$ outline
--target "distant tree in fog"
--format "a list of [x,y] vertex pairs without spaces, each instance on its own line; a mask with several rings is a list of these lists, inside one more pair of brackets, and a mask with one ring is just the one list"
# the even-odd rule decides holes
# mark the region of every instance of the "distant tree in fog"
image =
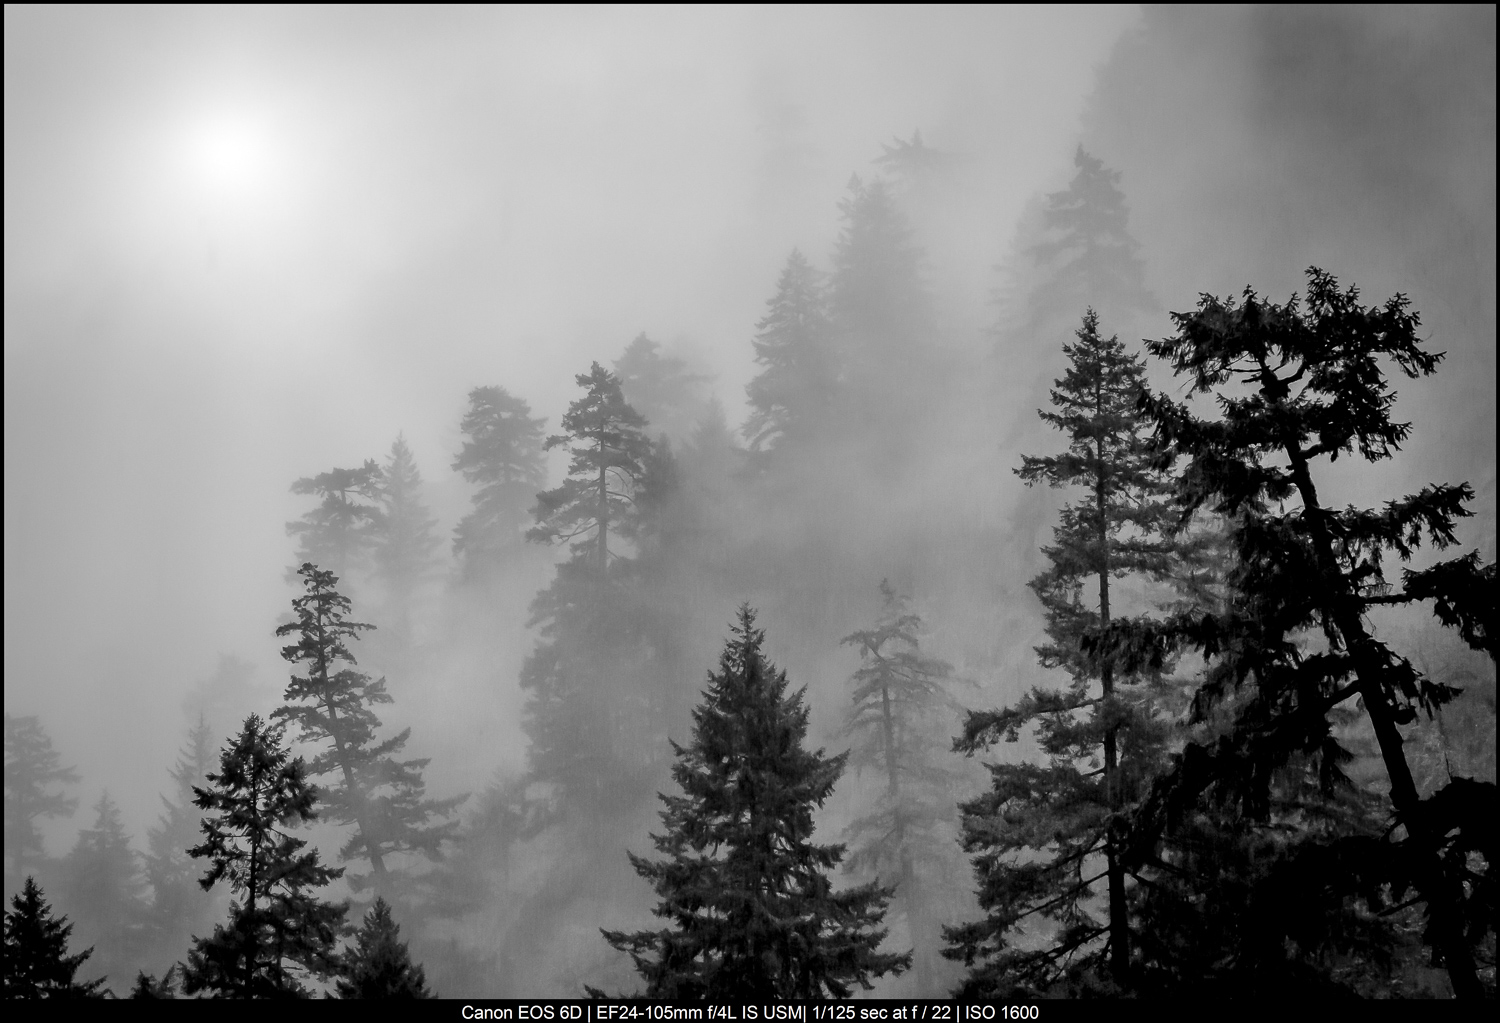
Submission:
[[835,893],[828,874],[843,858],[842,846],[813,844],[813,811],[827,799],[844,768],[847,754],[831,757],[804,749],[808,716],[801,691],[788,695],[786,673],[776,671],[760,654],[765,634],[754,627],[754,613],[745,605],[694,717],[693,741],[688,747],[677,746],[673,777],[684,794],[662,797],[664,833],[652,837],[664,859],[655,862],[631,855],[631,863],[661,899],[654,913],[670,923],[668,929],[602,933],[615,948],[629,952],[646,984],[646,997],[670,999],[845,998],[855,983],[869,990],[871,979],[905,970],[912,956],[877,952],[887,932],[880,928],[890,890],[873,883]]
[[65,905],[69,907],[81,941],[90,941],[97,954],[96,967],[113,976],[128,976],[141,958],[146,929],[145,886],[138,854],[132,847],[118,808],[106,791],[95,806],[95,825],[80,832],[73,848],[64,860],[59,891],[66,894]]
[[169,774],[175,787],[172,796],[162,795],[163,812],[156,825],[147,830],[148,850],[145,859],[145,874],[152,892],[148,927],[152,949],[157,955],[172,960],[191,935],[206,929],[212,904],[197,884],[197,870],[186,850],[199,840],[201,815],[194,802],[196,788],[203,786],[216,761],[211,729],[206,719],[200,715]]
[[407,944],[399,940],[399,927],[393,919],[390,907],[383,898],[378,898],[353,936],[352,944],[345,956],[343,973],[335,983],[340,999],[422,999],[434,997],[427,989],[424,968],[412,962]]
[[[380,505],[383,472],[374,460],[367,460],[361,467],[352,469],[336,468],[316,476],[298,479],[290,488],[294,494],[317,496],[319,505],[286,527],[288,535],[299,538],[295,564],[313,563],[326,566],[337,575],[347,578],[353,571],[365,571],[384,513]],[[298,569],[292,567],[287,574],[289,580],[295,578]]]
[[351,885],[358,891],[372,881],[378,893],[392,893],[386,858],[396,853],[419,853],[431,859],[441,858],[441,845],[457,830],[458,821],[447,819],[462,798],[435,800],[425,798],[424,772],[428,759],[396,760],[411,734],[409,728],[381,741],[375,736],[382,723],[371,707],[392,702],[384,682],[356,670],[356,660],[346,645],[374,626],[349,620],[351,602],[337,591],[337,577],[308,563],[300,571],[305,593],[292,601],[294,620],[277,627],[277,637],[295,636],[297,641],[281,649],[283,659],[305,668],[306,675],[293,674],[283,696],[287,702],[272,714],[273,721],[298,725],[300,740],[323,747],[307,767],[308,777],[335,779],[321,793],[327,805],[326,816],[338,824],[354,824],[357,830],[339,853],[342,860],[368,859],[374,877],[351,875]]
[[383,511],[378,526],[373,535],[375,575],[384,585],[391,612],[396,618],[395,629],[403,641],[410,639],[410,615],[416,589],[435,567],[434,554],[442,542],[433,532],[436,524],[422,498],[423,481],[404,436],[398,436],[382,469],[378,496]]
[[852,676],[853,695],[844,733],[851,739],[850,762],[857,770],[871,769],[881,777],[884,791],[846,829],[850,850],[847,867],[892,882],[913,943],[916,978],[920,993],[935,993],[940,920],[946,915],[947,892],[954,878],[968,880],[957,844],[956,790],[961,778],[951,761],[951,737],[960,709],[951,694],[952,666],[923,654],[919,644],[924,625],[906,598],[881,581],[882,611],[873,628],[856,631],[841,641],[860,650],[861,665]]
[[746,388],[752,412],[742,431],[754,452],[804,446],[824,432],[837,399],[839,383],[839,363],[834,349],[823,278],[795,248],[788,258],[765,316],[758,323],[754,343],[755,359],[762,369]]
[[[1411,434],[1411,424],[1392,420],[1395,394],[1386,382],[1385,363],[1411,378],[1434,374],[1442,355],[1427,350],[1404,295],[1365,308],[1355,290],[1315,267],[1307,271],[1306,301],[1269,302],[1247,288],[1240,300],[1202,295],[1197,310],[1173,314],[1176,334],[1146,345],[1188,381],[1190,394],[1214,397],[1221,417],[1202,419],[1190,406],[1153,393],[1144,402],[1165,456],[1185,462],[1176,497],[1186,513],[1203,507],[1230,518],[1237,561],[1222,610],[1181,614],[1164,623],[1122,622],[1099,642],[1111,657],[1147,661],[1183,647],[1203,654],[1209,666],[1193,700],[1193,721],[1214,727],[1187,744],[1131,821],[1131,868],[1166,863],[1165,884],[1145,892],[1148,907],[1173,924],[1154,967],[1163,990],[1280,994],[1312,972],[1332,975],[1346,956],[1380,949],[1379,927],[1346,928],[1351,917],[1389,916],[1414,896],[1425,909],[1422,937],[1462,998],[1484,996],[1483,962],[1494,948],[1494,784],[1452,776],[1425,799],[1417,787],[1402,730],[1456,698],[1456,688],[1427,676],[1376,634],[1367,616],[1374,607],[1430,602],[1436,618],[1474,648],[1495,658],[1495,565],[1482,563],[1477,551],[1387,580],[1384,557],[1410,558],[1425,538],[1436,550],[1451,547],[1474,494],[1468,484],[1436,484],[1373,509],[1330,507],[1314,472],[1323,462],[1355,454],[1371,464],[1392,457]],[[1308,816],[1347,784],[1342,767],[1351,759],[1341,705],[1353,700],[1371,728],[1387,782],[1391,826],[1365,833],[1312,828]],[[1223,879],[1235,876],[1195,849],[1194,825],[1221,817],[1226,806],[1282,860],[1259,887],[1231,930],[1224,927]],[[1276,782],[1298,764],[1317,781],[1282,799]],[[1290,825],[1301,825],[1305,840],[1287,842]]]
[[44,856],[42,837],[37,825],[40,818],[72,816],[77,806],[77,800],[65,795],[59,787],[77,783],[79,777],[74,769],[60,766],[60,758],[36,716],[14,717],[7,711],[4,716],[4,844],[7,863],[7,884],[20,881]]
[[206,890],[224,880],[239,899],[231,904],[228,922],[216,926],[211,937],[195,939],[183,969],[183,992],[231,998],[309,997],[306,978],[326,979],[340,968],[336,944],[348,906],[319,900],[315,892],[343,874],[343,869],[322,866],[317,850],[303,852],[306,842],[291,835],[288,830],[315,819],[316,789],[308,782],[306,765],[281,745],[281,731],[252,715],[221,753],[219,773],[208,775],[208,785],[197,790],[196,804],[209,814],[203,819],[204,842],[189,850],[191,856],[209,860],[209,869],[200,882]]
[[80,983],[75,980],[77,971],[93,952],[92,948],[69,955],[69,942],[72,926],[65,917],[54,917],[51,908],[32,877],[26,876],[22,891],[11,898],[12,909],[4,914],[3,994],[6,999],[68,999],[105,997],[101,992],[106,978]]
[[709,379],[706,375],[691,372],[685,359],[661,354],[660,345],[642,333],[629,344],[620,358],[613,363],[614,374],[620,382],[623,395],[628,403],[645,417],[651,436],[665,434],[678,444],[687,439],[706,407],[705,389]]
[[451,467],[478,488],[472,499],[473,509],[457,524],[453,545],[454,554],[462,560],[464,576],[470,579],[491,571],[522,543],[522,528],[530,519],[530,509],[546,480],[546,465],[542,447],[544,419],[531,417],[529,404],[499,386],[473,388],[469,394],[469,406],[459,426],[467,439]]
[[[1177,544],[1166,532],[1175,522],[1167,477],[1154,464],[1147,424],[1137,406],[1146,384],[1143,359],[1129,354],[1117,337],[1100,337],[1097,315],[1089,309],[1072,345],[1062,346],[1070,364],[1051,392],[1051,409],[1038,415],[1068,438],[1067,449],[1051,457],[1024,456],[1017,473],[1029,485],[1081,488],[1085,495],[1062,508],[1047,555],[1049,567],[1029,583],[1044,607],[1048,643],[1036,649],[1044,667],[1063,669],[1072,679],[1067,688],[1037,687],[1010,708],[969,713],[956,748],[973,755],[1003,738],[1013,743],[1032,728],[1049,765],[991,763],[992,790],[963,805],[965,848],[974,855],[980,905],[989,915],[981,921],[949,929],[949,956],[972,968],[963,990],[972,996],[1001,996],[1012,990],[1045,992],[1070,972],[1106,965],[1116,984],[1129,986],[1131,974],[1130,896],[1125,883],[1123,813],[1138,803],[1164,758],[1169,726],[1153,706],[1166,695],[1156,671],[1127,672],[1085,643],[1120,614],[1112,605],[1111,581],[1124,577],[1163,579],[1174,570]],[[1016,940],[1038,917],[1056,924],[1045,946]],[[1094,908],[1097,881],[1106,880],[1104,920],[1095,919]]]
[[544,448],[567,446],[572,456],[567,478],[560,487],[537,494],[536,525],[526,534],[531,541],[550,544],[570,543],[576,556],[586,551],[597,571],[607,571],[609,563],[608,537],[612,525],[618,533],[636,513],[636,491],[644,476],[652,445],[643,431],[647,420],[625,401],[618,378],[594,362],[589,373],[574,378],[587,393],[570,405],[562,420],[563,434],[549,436]]

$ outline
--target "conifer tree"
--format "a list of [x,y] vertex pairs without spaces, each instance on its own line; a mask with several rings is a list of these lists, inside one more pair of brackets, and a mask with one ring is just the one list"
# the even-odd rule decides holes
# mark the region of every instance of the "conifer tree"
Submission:
[[69,816],[76,810],[77,802],[57,787],[76,783],[79,777],[72,768],[61,767],[59,756],[36,716],[14,717],[7,711],[4,716],[4,846],[9,878],[23,878],[44,856],[41,834],[37,826],[39,818]]
[[[1095,939],[1105,936],[1108,968],[1117,985],[1130,984],[1130,921],[1122,848],[1124,811],[1139,798],[1163,753],[1166,726],[1151,713],[1149,684],[1127,694],[1118,685],[1148,681],[1122,672],[1108,659],[1086,650],[1084,641],[1120,614],[1111,604],[1111,581],[1124,576],[1164,577],[1173,567],[1174,542],[1162,532],[1173,522],[1166,481],[1154,464],[1145,421],[1136,406],[1144,387],[1144,362],[1128,353],[1117,337],[1101,338],[1096,313],[1086,312],[1075,344],[1062,347],[1070,367],[1051,392],[1053,410],[1038,413],[1043,420],[1068,436],[1068,448],[1056,457],[1025,457],[1017,473],[1029,484],[1084,488],[1087,496],[1062,508],[1053,546],[1043,549],[1051,565],[1030,584],[1044,606],[1049,643],[1037,649],[1042,664],[1072,676],[1065,691],[1038,687],[1011,708],[970,713],[956,747],[971,754],[1033,726],[1050,765],[991,764],[992,790],[965,805],[965,847],[974,854],[985,920],[951,929],[948,955],[974,968],[964,987],[969,994],[1002,994],[1012,987],[1043,991],[1062,979],[1065,965],[1077,969],[1106,955]],[[1016,946],[1017,929],[1034,914],[1056,922],[1058,930],[1046,948],[1023,949]],[[1106,920],[1097,921],[1090,905],[1099,880],[1106,879]]]
[[[320,503],[297,521],[286,524],[287,534],[300,540],[295,564],[312,563],[329,566],[330,570],[343,577],[366,569],[376,536],[382,523],[380,500],[383,475],[381,468],[374,460],[367,460],[361,467],[349,469],[336,468],[318,475],[297,480],[290,488],[294,494],[316,496]],[[297,569],[291,568],[287,574],[289,580],[296,578]]]
[[1067,190],[1050,194],[1042,218],[1045,236],[1029,248],[1029,255],[1049,276],[1029,297],[1029,335],[1050,330],[1053,317],[1076,315],[1076,309],[1086,305],[1103,311],[1110,320],[1129,322],[1132,316],[1153,311],[1157,307],[1144,283],[1144,264],[1137,254],[1139,245],[1128,232],[1128,211],[1119,185],[1120,172],[1106,169],[1102,161],[1078,147],[1073,161],[1077,171]]
[[866,185],[856,176],[851,179],[849,196],[838,204],[844,221],[835,251],[828,290],[829,308],[839,356],[839,376],[846,400],[839,406],[849,425],[881,451],[880,464],[890,470],[915,453],[913,428],[930,408],[940,382],[940,361],[932,344],[936,330],[932,302],[922,275],[923,253],[887,185],[878,179]]
[[66,917],[56,918],[32,877],[28,876],[21,892],[11,898],[12,909],[4,914],[3,994],[6,999],[73,998],[99,997],[106,978],[80,983],[75,980],[77,971],[93,952],[92,948],[70,956],[68,944],[72,928]]
[[526,535],[534,542],[554,544],[570,542],[576,559],[583,551],[601,575],[609,570],[609,529],[628,532],[634,511],[636,489],[644,477],[651,446],[643,431],[647,420],[624,400],[619,379],[595,362],[589,374],[577,375],[576,382],[588,393],[571,404],[562,421],[563,434],[549,436],[544,446],[547,450],[568,445],[572,457],[566,481],[559,487],[537,495],[536,524]]
[[139,958],[146,920],[144,885],[137,853],[132,849],[118,808],[106,791],[95,806],[94,827],[83,829],[63,865],[64,893],[81,941],[89,941],[97,956],[95,966],[111,976],[127,976]]
[[949,664],[923,655],[919,644],[924,625],[907,600],[883,580],[880,587],[884,607],[875,627],[849,634],[841,642],[859,649],[862,665],[851,678],[854,690],[845,732],[853,741],[849,760],[857,769],[870,768],[880,774],[885,786],[876,803],[850,825],[847,834],[851,847],[847,868],[872,873],[895,884],[895,899],[902,909],[914,946],[914,963],[919,992],[933,992],[942,897],[958,849],[954,792],[960,775],[946,759],[958,708],[949,691],[953,671]]
[[1336,707],[1357,697],[1374,730],[1400,834],[1337,837],[1310,851],[1287,872],[1280,905],[1319,913],[1329,900],[1400,898],[1413,889],[1428,917],[1424,937],[1461,998],[1483,995],[1472,947],[1493,934],[1494,784],[1457,777],[1424,800],[1416,789],[1399,729],[1452,699],[1454,688],[1428,678],[1376,636],[1366,617],[1372,606],[1434,601],[1434,613],[1475,648],[1494,654],[1494,565],[1481,565],[1477,552],[1405,574],[1398,588],[1388,581],[1383,563],[1389,552],[1408,560],[1425,536],[1438,550],[1455,544],[1455,525],[1474,494],[1467,484],[1430,486],[1375,510],[1328,507],[1314,474],[1316,464],[1356,452],[1371,464],[1393,456],[1410,434],[1410,424],[1394,421],[1384,359],[1411,378],[1433,374],[1442,356],[1425,350],[1404,295],[1370,308],[1323,270],[1310,268],[1305,302],[1270,303],[1248,288],[1240,301],[1203,296],[1196,311],[1172,314],[1178,332],[1147,347],[1188,379],[1193,393],[1216,394],[1223,418],[1209,421],[1161,395],[1144,399],[1166,456],[1185,460],[1177,494],[1186,514],[1202,506],[1233,518],[1238,563],[1224,612],[1185,614],[1157,628],[1123,622],[1098,642],[1111,657],[1149,661],[1180,644],[1203,652],[1212,666],[1192,705],[1198,721],[1227,705],[1233,720],[1215,742],[1190,742],[1134,817],[1129,855],[1134,863],[1173,855],[1160,841],[1206,800],[1238,807],[1247,819],[1267,820],[1276,770],[1296,756],[1309,759],[1325,792],[1337,788],[1349,755],[1333,725]]
[[665,434],[679,445],[688,438],[705,408],[704,390],[709,377],[689,371],[687,360],[674,356],[663,355],[658,344],[641,332],[627,347],[621,357],[613,363],[613,371],[620,383],[623,396],[630,405],[644,416],[653,435]]
[[843,846],[814,844],[812,812],[827,799],[844,767],[847,753],[831,757],[804,749],[808,718],[802,691],[788,695],[786,673],[777,671],[761,655],[764,633],[754,627],[754,612],[745,605],[694,717],[694,739],[687,748],[674,744],[673,777],[684,794],[662,797],[664,833],[652,838],[664,858],[655,862],[631,855],[631,862],[662,899],[654,912],[672,925],[665,930],[603,933],[612,946],[631,954],[652,998],[733,1000],[847,997],[854,983],[870,989],[870,979],[905,970],[912,957],[876,951],[886,932],[879,928],[890,891],[874,883],[835,893],[828,874],[843,859]]
[[465,576],[471,578],[490,572],[521,543],[522,526],[530,520],[529,510],[547,475],[542,446],[544,418],[532,418],[529,404],[497,386],[475,388],[469,392],[469,406],[459,426],[467,438],[451,467],[477,488],[472,509],[455,528],[454,554],[462,559]]
[[[410,728],[381,741],[375,736],[382,723],[371,707],[392,702],[384,682],[359,671],[347,643],[374,626],[349,620],[351,602],[336,590],[338,580],[333,574],[306,563],[300,571],[305,593],[292,601],[295,619],[276,628],[277,637],[296,636],[297,641],[282,648],[282,658],[305,669],[306,675],[293,674],[283,696],[287,702],[274,713],[273,721],[298,725],[300,740],[325,747],[308,764],[309,778],[332,776],[336,779],[323,793],[327,816],[339,824],[355,824],[356,830],[339,854],[343,860],[365,859],[370,862],[377,891],[389,892],[387,856],[408,851],[439,859],[442,843],[453,835],[459,822],[447,819],[461,799],[427,800],[422,775],[428,759],[396,760],[410,736]],[[350,879],[357,891],[371,878],[356,876]]]
[[211,937],[195,939],[183,969],[183,993],[208,992],[217,997],[254,998],[307,997],[306,977],[325,979],[339,968],[336,944],[348,906],[319,900],[315,891],[341,876],[344,869],[323,867],[317,850],[303,852],[306,842],[291,835],[289,829],[315,819],[316,789],[308,783],[306,765],[280,744],[280,731],[252,714],[221,754],[219,773],[208,775],[208,785],[196,790],[196,805],[210,814],[202,819],[203,843],[189,850],[190,856],[209,860],[209,869],[199,883],[207,890],[225,880],[235,896],[226,924],[216,925]]
[[340,999],[423,999],[433,997],[427,989],[424,967],[412,963],[407,944],[399,940],[399,927],[393,919],[390,906],[378,897],[353,936],[353,944],[345,958],[344,974],[335,983]]
[[174,784],[173,796],[162,795],[163,812],[156,825],[147,830],[148,850],[145,859],[145,875],[153,893],[148,917],[152,947],[160,954],[175,956],[191,935],[206,928],[212,905],[197,883],[197,871],[186,850],[198,840],[201,816],[194,802],[196,789],[205,785],[207,774],[216,765],[211,730],[205,717],[200,715],[169,774]]
[[786,446],[803,447],[826,432],[827,420],[835,405],[839,384],[839,366],[834,347],[822,276],[794,249],[788,258],[765,316],[758,323],[754,345],[756,362],[764,368],[746,388],[752,412],[743,429],[753,451],[777,450]]
[[422,478],[403,436],[398,435],[382,470],[379,482],[380,519],[378,528],[373,535],[375,572],[386,588],[398,634],[404,639],[410,637],[410,617],[416,588],[434,569],[434,554],[441,542],[432,530],[436,523],[422,499]]

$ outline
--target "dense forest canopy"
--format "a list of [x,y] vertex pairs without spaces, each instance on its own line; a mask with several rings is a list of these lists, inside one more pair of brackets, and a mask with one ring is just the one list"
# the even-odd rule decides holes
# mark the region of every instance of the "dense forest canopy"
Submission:
[[51,11],[7,7],[5,991],[15,996],[718,996],[1494,996],[1495,757],[1494,20],[1493,8],[794,9]]

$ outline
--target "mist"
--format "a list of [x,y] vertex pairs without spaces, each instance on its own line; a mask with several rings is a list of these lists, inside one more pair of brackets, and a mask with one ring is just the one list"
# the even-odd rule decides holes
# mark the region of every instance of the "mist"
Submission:
[[[734,501],[671,571],[678,706],[670,737],[684,742],[687,713],[742,601],[759,609],[771,658],[808,692],[814,745],[835,748],[856,654],[838,641],[874,619],[887,577],[922,607],[932,649],[973,685],[955,694],[967,706],[995,706],[1048,679],[1035,660],[1043,616],[1030,589],[1061,497],[1025,488],[1011,470],[1057,443],[1036,417],[1077,321],[1017,332],[1038,208],[1072,179],[1078,146],[1118,173],[1155,311],[1103,310],[1105,330],[1133,342],[1170,333],[1169,313],[1248,286],[1281,300],[1318,264],[1374,302],[1403,291],[1446,361],[1431,379],[1397,382],[1399,417],[1415,424],[1411,444],[1377,475],[1342,469],[1333,503],[1375,503],[1430,482],[1471,482],[1479,495],[1459,541],[1495,558],[1495,145],[1493,8],[266,9],[9,8],[5,14],[5,711],[39,717],[78,783],[78,813],[43,825],[48,855],[65,854],[105,788],[140,846],[185,730],[202,711],[225,736],[246,713],[274,710],[288,675],[274,630],[291,609],[292,523],[312,507],[293,481],[386,456],[399,433],[410,446],[440,538],[439,567],[419,588],[406,648],[372,636],[360,665],[390,679],[386,726],[408,728],[434,795],[470,794],[459,815],[477,814],[491,783],[525,784],[529,759],[520,671],[539,640],[527,609],[568,549],[530,544],[487,586],[465,585],[449,545],[474,491],[452,465],[471,389],[502,385],[554,432],[592,362],[611,367],[642,332],[698,378],[680,424],[655,423],[687,466],[696,425],[715,401],[741,447],[757,325],[791,249],[828,271],[852,177],[876,181],[882,155],[915,136],[946,159],[941,173],[898,194],[923,260],[934,388],[891,435],[907,454],[857,439],[769,501]],[[586,983],[629,986],[630,963],[600,940],[597,927],[648,927],[651,895],[625,858],[647,852],[657,806],[651,792],[592,837],[615,869],[570,902],[557,894],[561,833],[519,840],[466,907],[413,936],[443,994],[575,996]],[[379,588],[352,583],[356,616],[387,630]],[[851,777],[825,813],[833,841],[861,784]],[[547,488],[563,481],[566,457],[551,451]]]

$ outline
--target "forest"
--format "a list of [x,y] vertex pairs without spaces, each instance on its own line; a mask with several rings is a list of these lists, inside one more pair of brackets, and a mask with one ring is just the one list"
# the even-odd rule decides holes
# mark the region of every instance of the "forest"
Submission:
[[[67,717],[31,700],[8,656],[5,720],[4,985],[6,998],[579,997],[717,1000],[882,998],[1495,998],[1496,922],[1493,11],[1447,12],[1415,36],[1342,12],[1251,9],[1211,14],[1152,9],[1107,52],[1082,113],[1012,219],[993,224],[975,161],[940,131],[888,131],[778,252],[732,283],[759,308],[731,343],[751,371],[741,388],[671,327],[621,321],[540,394],[506,372],[508,345],[443,395],[447,449],[408,436],[398,400],[368,396],[380,439],[303,448],[257,514],[278,506],[274,601],[252,586],[228,613],[259,628],[256,648],[192,664],[168,613],[143,640],[178,709],[118,755],[161,766],[145,824],[132,820],[129,772],[99,773]],[[1320,168],[1265,184],[1241,174],[1242,146],[1184,138],[1182,124],[1223,116],[1276,160]],[[1214,56],[1244,62],[1252,103],[1213,92]],[[7,568],[7,648],[23,639],[21,578]],[[1402,142],[1413,138],[1474,173],[1444,177]],[[46,658],[75,656],[59,633]]]

